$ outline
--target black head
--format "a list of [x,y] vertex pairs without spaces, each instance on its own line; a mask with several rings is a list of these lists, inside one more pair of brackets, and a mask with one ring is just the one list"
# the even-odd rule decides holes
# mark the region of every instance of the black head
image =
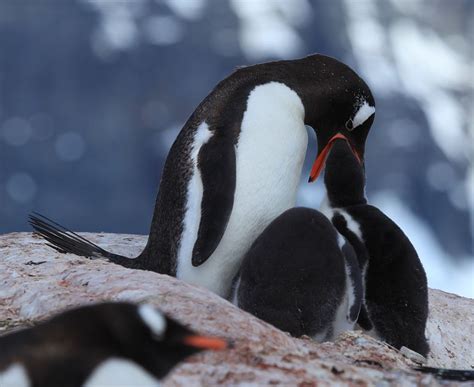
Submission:
[[133,360],[159,378],[163,378],[170,370],[187,357],[204,350],[218,350],[227,348],[228,342],[220,338],[200,336],[181,324],[163,314],[150,305],[136,305],[120,303],[102,305],[108,309],[105,313],[110,331],[117,346],[118,355]]
[[365,175],[363,166],[350,145],[348,141],[343,138],[339,138],[335,140],[327,158],[324,180],[330,204],[334,207],[345,207],[360,204],[364,204],[367,202],[365,198]]
[[305,108],[305,123],[315,130],[318,140],[318,153],[311,172],[309,181],[315,181],[324,166],[326,157],[331,147],[334,136],[340,133],[349,141],[351,147],[363,164],[365,149],[365,142],[369,131],[374,119],[375,109],[375,101],[367,84],[349,67],[333,58],[321,55],[313,55],[301,60],[301,67],[305,74],[299,78],[298,89]]

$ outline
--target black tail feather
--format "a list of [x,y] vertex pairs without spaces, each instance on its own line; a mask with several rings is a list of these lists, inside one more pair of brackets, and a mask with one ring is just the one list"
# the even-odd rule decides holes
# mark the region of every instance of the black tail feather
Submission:
[[139,268],[140,263],[138,259],[133,259],[108,252],[92,242],[52,220],[38,213],[34,212],[29,215],[29,222],[36,234],[41,236],[48,242],[47,245],[52,248],[61,253],[69,253],[90,258],[106,258],[110,261],[130,268]]
[[72,231],[44,216],[34,212],[29,217],[29,223],[34,229],[36,234],[40,235],[49,242],[48,245],[61,253],[70,253],[87,257],[108,257],[110,253]]
[[469,370],[449,369],[429,367],[422,366],[424,367],[418,367],[414,368],[414,370],[425,373],[433,374],[436,378],[444,380],[461,381],[474,381],[474,370]]

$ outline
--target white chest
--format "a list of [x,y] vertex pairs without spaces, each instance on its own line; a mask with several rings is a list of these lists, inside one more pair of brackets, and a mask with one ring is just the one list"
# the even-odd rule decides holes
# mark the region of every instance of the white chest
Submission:
[[30,380],[29,380],[26,369],[22,365],[15,363],[8,368],[2,372],[0,372],[0,386],[5,386],[5,387],[9,386],[14,387],[27,387],[31,386]]
[[224,297],[228,295],[232,280],[238,269],[243,256],[254,240],[272,220],[288,208],[294,206],[308,139],[304,121],[304,108],[300,99],[294,91],[280,83],[273,82],[255,87],[249,95],[236,148],[236,186],[232,211],[226,230],[216,250],[204,264],[198,267],[192,267],[190,255],[179,267],[178,277],[195,284],[201,285]]
[[128,360],[120,358],[112,358],[99,365],[84,383],[85,387],[118,386],[148,386],[158,387],[162,384],[156,378],[141,367],[134,363]]

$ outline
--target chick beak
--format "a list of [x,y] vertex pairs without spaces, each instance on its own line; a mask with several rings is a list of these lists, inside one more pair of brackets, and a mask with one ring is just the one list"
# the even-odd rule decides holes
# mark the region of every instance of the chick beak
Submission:
[[[346,141],[350,144],[350,142],[347,137],[342,134],[338,132],[338,133],[331,138],[326,145],[322,150],[317,156],[313,164],[308,182],[313,182],[317,179],[324,167],[328,155],[334,143],[338,139],[342,139]],[[351,148],[355,156],[359,162],[362,163],[359,155],[351,143]]]

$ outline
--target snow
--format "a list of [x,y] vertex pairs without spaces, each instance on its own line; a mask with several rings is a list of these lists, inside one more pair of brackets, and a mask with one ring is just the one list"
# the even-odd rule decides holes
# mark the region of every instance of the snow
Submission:
[[288,1],[254,1],[232,0],[230,4],[239,19],[239,37],[240,45],[246,57],[252,60],[259,60],[270,57],[286,58],[298,56],[303,53],[304,46],[303,41],[299,35],[295,25],[300,26],[306,22],[311,12],[311,8],[306,0],[294,0],[289,7]]
[[[203,16],[204,9],[207,4],[207,0],[165,0],[166,4],[174,11],[174,13],[184,19],[190,20],[194,20],[198,19]],[[161,1],[157,0],[157,4]]]
[[147,19],[144,24],[144,31],[150,42],[157,45],[169,45],[177,43],[183,38],[184,32],[184,28],[177,18],[170,16],[152,16]]

